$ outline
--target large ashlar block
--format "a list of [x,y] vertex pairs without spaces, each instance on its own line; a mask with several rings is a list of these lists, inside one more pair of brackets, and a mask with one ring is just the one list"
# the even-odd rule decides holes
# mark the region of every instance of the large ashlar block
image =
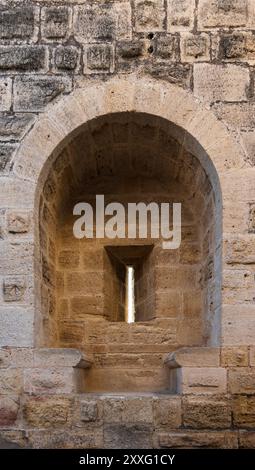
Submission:
[[254,449],[255,447],[255,432],[253,431],[240,431],[239,434],[239,447],[241,448],[250,449]]
[[91,366],[91,362],[89,358],[76,349],[62,348],[47,348],[43,349],[34,349],[34,366],[40,368],[69,367],[86,368]]
[[218,397],[210,398],[202,396],[195,397],[188,397],[184,399],[183,406],[183,418],[184,426],[191,428],[200,429],[223,429],[227,428],[231,426],[231,410],[227,400]]
[[254,428],[255,412],[255,396],[250,396],[240,395],[235,397],[234,398],[232,403],[233,413],[233,420],[234,426],[241,428]]
[[182,416],[181,397],[171,395],[166,398],[159,397],[154,400],[154,417],[155,423],[157,427],[165,427],[175,429],[180,427],[182,422]]
[[223,347],[221,350],[221,366],[226,367],[243,367],[248,366],[249,362],[249,352],[248,347],[244,346],[239,346],[241,347]]
[[248,0],[242,0],[200,0],[198,10],[198,26],[200,30],[209,29],[219,28],[224,27],[245,27],[247,22],[247,12]]
[[22,388],[22,374],[20,370],[12,368],[13,369],[2,369],[1,372],[0,393],[0,395],[2,395],[17,394],[21,392]]
[[233,239],[226,240],[225,245],[225,259],[228,264],[255,264],[255,239],[253,235],[243,237],[240,236]]
[[164,31],[164,22],[166,14],[164,4],[164,0],[155,0],[149,1],[139,0],[135,0],[135,28],[137,32],[141,32],[148,31],[146,32],[155,31]]
[[195,0],[168,0],[168,19],[167,30],[170,32],[184,31],[188,31],[193,29],[194,22]]
[[1,325],[0,334],[0,346],[21,347],[29,347],[33,346],[33,329],[34,313],[32,310],[16,307],[18,308],[10,307],[0,307],[0,321]]
[[19,401],[17,398],[7,397],[1,397],[0,400],[0,426],[3,427],[9,426],[14,424],[17,418],[19,407]]
[[23,409],[24,417],[26,422],[30,427],[41,428],[51,428],[62,427],[66,425],[70,420],[71,416],[72,404],[72,399],[60,396],[47,396],[39,397],[28,398],[24,404]]
[[191,348],[182,348],[172,353],[165,357],[165,363],[169,368],[188,367],[197,367],[195,368],[204,367],[218,367],[220,363],[220,348],[194,347]]
[[54,367],[56,368],[42,369],[37,368],[29,369],[24,370],[24,392],[31,394],[56,394],[58,393],[69,394],[74,392],[76,387],[75,381],[75,377],[72,368],[62,368]]
[[194,64],[194,95],[202,100],[206,103],[212,103],[218,100],[223,101],[247,101],[247,89],[250,82],[249,71],[247,68],[231,64],[223,66],[222,65],[206,64]]
[[168,433],[159,433],[159,446],[165,448],[214,448],[227,449],[238,448],[238,433],[231,431],[209,431],[201,432],[200,431],[188,431],[184,431]]
[[222,313],[222,340],[224,346],[249,345],[255,345],[255,327],[254,306],[252,303],[251,305],[245,304],[239,305],[224,305]]
[[229,369],[229,390],[231,394],[244,394],[251,395],[255,394],[255,368],[251,367],[252,368],[245,368],[247,367],[240,368],[236,369]]
[[9,111],[9,110],[11,106],[11,91],[12,81],[11,79],[6,77],[6,78],[1,77],[0,80],[0,111]]
[[226,393],[227,387],[227,373],[226,369],[218,367],[184,367],[180,368],[174,369],[170,371],[170,387],[171,391],[184,394],[222,394]]

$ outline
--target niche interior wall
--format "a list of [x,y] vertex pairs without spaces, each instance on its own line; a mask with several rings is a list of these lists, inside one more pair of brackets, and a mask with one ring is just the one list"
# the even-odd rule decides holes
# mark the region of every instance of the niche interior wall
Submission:
[[[254,287],[255,263],[254,76],[255,42],[254,38],[255,12],[252,0],[187,0],[121,1],[55,0],[5,1],[0,8],[0,438],[23,447],[142,448],[190,447],[231,448],[254,447],[255,379],[255,324]],[[73,205],[81,200],[94,202],[96,194],[104,194],[106,202],[181,202],[183,211],[182,243],[178,250],[162,250],[161,241],[148,237],[143,240],[73,239]],[[123,279],[108,253],[123,253],[128,249],[132,254],[147,250],[139,266],[136,290],[138,321],[131,325],[123,321]]]

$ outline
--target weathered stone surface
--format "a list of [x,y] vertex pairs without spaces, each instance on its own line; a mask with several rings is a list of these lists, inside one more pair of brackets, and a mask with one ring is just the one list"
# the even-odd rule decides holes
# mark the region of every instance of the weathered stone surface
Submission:
[[250,346],[249,357],[249,365],[251,366],[255,366],[255,348],[254,346]]
[[79,58],[79,49],[73,46],[60,46],[56,49],[55,54],[55,64],[57,69],[70,71],[75,70],[78,64]]
[[6,397],[2,397],[4,398],[0,398],[0,426],[4,426],[3,427],[12,425],[16,422],[19,406],[17,398],[16,400],[12,398]]
[[168,31],[178,31],[193,30],[194,20],[195,0],[168,0],[168,28],[167,26]]
[[10,171],[11,167],[11,161],[13,153],[14,153],[15,147],[10,145],[0,145],[0,176],[3,175],[8,175]]
[[113,47],[109,45],[99,44],[92,45],[88,46],[84,57],[85,66],[84,64],[84,73],[106,73],[112,71],[113,67]]
[[0,137],[1,141],[10,140],[18,140],[23,137],[25,133],[29,126],[33,124],[34,120],[34,116],[31,114],[18,114],[12,115],[0,116]]
[[154,400],[154,414],[156,426],[160,427],[163,426],[167,426],[167,428],[177,429],[181,426],[182,418],[181,397],[174,396],[170,396],[166,398],[160,397]]
[[225,101],[243,101],[247,100],[247,89],[250,82],[248,69],[235,65],[229,64],[224,66],[211,64],[194,64],[194,95],[204,100],[204,102],[211,103],[218,100]]
[[197,397],[189,397],[184,399],[183,406],[183,420],[184,426],[191,428],[200,429],[223,429],[231,427],[231,410],[226,400],[216,397],[211,399],[207,397],[199,396]]
[[42,71],[47,65],[47,49],[43,46],[30,46],[0,46],[0,70],[25,71]]
[[71,399],[55,396],[53,397],[42,397],[28,398],[25,403],[23,407],[23,411],[24,417],[29,426],[37,428],[48,428],[61,427],[67,424],[69,420],[71,415],[71,411],[72,401]]
[[166,37],[161,37],[157,38],[156,43],[156,49],[155,53],[156,57],[157,57],[164,60],[177,60],[179,55],[178,48],[178,41],[177,37],[173,35],[170,35]]
[[27,5],[20,8],[19,5],[15,5],[15,8],[9,9],[5,8],[1,8],[0,13],[0,39],[8,40],[19,39],[28,39],[32,37],[34,33],[34,23],[35,18],[34,9],[32,6]]
[[240,448],[249,449],[254,449],[255,447],[255,432],[251,431],[240,431],[239,434],[239,446]]
[[252,235],[249,237],[240,237],[229,240],[226,240],[226,246],[225,251],[226,249],[225,259],[228,264],[255,264],[255,241]]
[[175,367],[215,367],[219,366],[220,360],[220,352],[219,348],[199,347],[193,347],[191,348],[182,348],[170,354],[165,358],[165,362],[170,368]]
[[249,233],[255,233],[255,204],[251,204],[249,208],[249,220],[248,225],[249,223],[249,227],[248,229]]
[[65,77],[56,77],[44,76],[40,77],[32,76],[29,77],[25,76],[16,77],[14,83],[14,107],[16,111],[25,111],[29,110],[34,111],[42,111],[46,105],[57,97],[61,93],[69,92],[71,88],[71,83],[69,79]]
[[8,211],[7,214],[7,228],[8,232],[15,234],[26,233],[28,232],[31,226],[31,213],[22,211],[20,212]]
[[229,389],[230,393],[235,394],[255,394],[255,368],[249,368],[241,367],[237,369],[229,369]]
[[254,309],[254,305],[243,305],[224,305],[223,312],[222,331],[223,343],[225,346],[238,345],[255,345],[255,328]]
[[210,61],[210,38],[208,34],[202,33],[200,35],[196,35],[189,33],[181,33],[181,59],[183,62],[206,61]]
[[74,374],[72,368],[64,368],[44,369],[35,368],[31,369],[26,369],[24,372],[24,391],[30,394],[42,394],[71,393],[74,391]]
[[64,6],[55,6],[51,7],[46,7],[42,9],[42,33],[45,38],[54,40],[62,38],[66,38],[69,34],[69,30],[71,18],[71,13],[70,9]]
[[1,395],[7,395],[12,393],[16,394],[20,392],[22,388],[22,375],[20,371],[20,370],[12,368],[13,369],[2,369],[1,372],[0,394]]
[[177,64],[173,63],[170,64],[163,62],[155,64],[154,63],[146,65],[146,71],[152,75],[153,77],[166,80],[172,83],[182,87],[187,88],[190,86],[191,76],[191,69],[190,65]]
[[97,420],[98,418],[98,409],[97,402],[94,400],[82,400],[80,406],[81,408],[80,412],[81,416],[81,421],[86,422],[93,422]]
[[177,388],[180,393],[188,394],[191,393],[201,394],[206,393],[212,393],[217,394],[226,393],[227,381],[227,373],[226,369],[218,367],[219,368],[211,367],[207,368],[203,367],[199,368],[195,367],[182,367],[181,369],[177,369]]
[[24,277],[18,276],[9,276],[5,278],[4,277],[3,286],[3,297],[5,302],[13,302],[23,300],[26,288],[26,282]]
[[241,346],[236,348],[232,347],[225,347],[221,349],[221,363],[222,367],[239,367],[248,366],[249,362],[249,353],[248,348],[244,346],[242,348]]
[[120,449],[128,449],[151,448],[152,444],[152,430],[150,425],[142,424],[106,424],[104,427],[104,436],[105,448]]
[[84,6],[77,6],[74,10],[74,33],[76,40],[80,42],[97,41],[109,41],[115,38],[120,39],[129,39],[131,36],[131,7],[129,2],[125,1],[121,2],[116,2],[109,4],[101,4],[99,9],[95,3],[84,8]]
[[234,426],[242,428],[254,428],[255,412],[255,396],[248,396],[242,395],[244,396],[238,396],[234,397],[232,405],[233,409],[233,422]]
[[129,398],[124,400],[123,415],[122,419],[123,423],[153,423],[153,402],[152,398],[142,397],[135,398]]
[[159,443],[160,447],[167,448],[212,448],[229,449],[238,447],[238,435],[236,432],[228,431],[208,431],[204,432],[186,431],[187,432],[163,433],[159,433]]
[[255,59],[255,37],[253,34],[239,33],[236,32],[235,34],[223,34],[220,39],[219,48],[219,55],[223,60],[227,60],[236,61],[234,60],[249,62],[253,63]]
[[164,27],[165,18],[166,14],[164,6],[164,0],[135,0],[135,30],[138,32],[163,31]]
[[137,40],[135,41],[122,41],[117,44],[117,55],[118,55],[123,59],[133,59],[142,56],[144,47],[144,45],[142,41]]
[[10,364],[10,351],[7,349],[3,349],[5,348],[1,349],[0,350],[0,368],[7,368]]
[[247,22],[247,0],[212,0],[214,1],[206,0],[200,0],[199,4],[198,13],[198,25],[200,29],[209,28],[231,27],[235,27],[245,26]]
[[92,429],[94,430],[86,429],[82,430],[78,429],[71,430],[69,429],[64,431],[60,430],[56,431],[51,430],[45,431],[36,430],[28,432],[28,439],[29,445],[33,448],[44,449],[75,449],[73,448],[82,449],[94,449],[103,448],[103,430],[99,428],[100,429]]
[[2,242],[0,247],[1,253],[1,258],[0,275],[10,275],[27,274],[32,271],[32,265],[30,264],[32,260],[33,251],[33,247],[32,243],[27,242],[21,243],[14,243]]
[[11,93],[12,81],[10,78],[4,77],[0,77],[0,111],[7,111],[10,109],[11,105]]
[[6,308],[0,307],[0,319],[1,323],[0,338],[0,346],[28,347],[31,347],[33,344],[33,312],[27,309],[17,308]]
[[40,368],[69,367],[69,368],[82,366],[82,362],[85,361],[85,356],[82,355],[80,351],[76,349],[60,348],[44,348],[40,349],[35,349],[33,355],[34,353],[34,366]]

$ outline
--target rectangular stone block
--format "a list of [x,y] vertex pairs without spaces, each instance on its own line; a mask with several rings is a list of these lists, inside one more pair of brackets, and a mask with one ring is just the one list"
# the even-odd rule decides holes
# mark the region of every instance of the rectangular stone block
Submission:
[[218,118],[222,119],[225,122],[232,128],[242,130],[248,130],[248,128],[251,132],[255,125],[255,106],[251,101],[246,103],[237,103],[239,104],[231,103],[218,103],[213,106],[213,109]]
[[198,8],[198,25],[199,29],[209,29],[225,27],[238,27],[245,26],[247,22],[247,7],[248,5],[247,0],[200,0]]
[[40,368],[52,368],[56,367],[60,368],[65,367],[71,368],[75,367],[79,365],[83,358],[83,357],[80,351],[76,349],[60,348],[44,348],[40,349],[35,349],[33,353],[34,362],[34,366]]
[[181,50],[181,60],[184,62],[209,61],[210,59],[210,38],[208,34],[202,33],[199,35],[195,35],[191,33],[181,33],[181,40],[180,44]]
[[61,39],[65,39],[69,36],[70,32],[71,20],[71,12],[70,8],[63,6],[55,6],[49,7],[42,8],[42,34],[44,38],[54,40]]
[[29,369],[25,369],[24,374],[24,392],[31,394],[62,394],[71,393],[75,391],[74,375],[73,367],[65,367],[61,368],[55,367],[56,368],[42,369],[37,368]]
[[234,397],[232,405],[233,411],[233,425],[242,428],[254,428],[255,414],[255,396],[243,396],[238,396]]
[[168,19],[167,30],[171,32],[193,30],[194,22],[195,0],[168,0],[168,11],[167,9]]
[[94,3],[90,5],[82,6],[82,5],[74,7],[74,33],[75,39],[79,42],[84,43],[100,41],[110,41],[114,39],[130,39],[132,30],[131,25],[131,9],[130,2],[126,1],[118,1],[108,4],[100,4]]
[[251,235],[244,237],[239,236],[238,238],[231,239],[226,241],[224,245],[225,257],[226,263],[231,264],[255,264],[255,238]]
[[86,422],[93,422],[97,420],[98,418],[98,408],[97,401],[95,400],[82,400],[80,404],[80,417],[81,421]]
[[7,211],[7,229],[9,233],[16,234],[22,234],[27,233],[31,229],[32,221],[32,216],[31,212],[25,211]]
[[80,57],[80,53],[79,49],[73,46],[60,46],[56,48],[55,53],[54,60],[55,58],[55,65],[58,70],[74,71],[77,67],[79,63]]
[[12,79],[7,77],[0,77],[0,111],[9,111],[9,110],[11,106],[12,83]]
[[219,58],[227,61],[241,61],[248,62],[253,64],[255,60],[255,36],[250,33],[236,32],[233,34],[222,34],[220,38],[219,45]]
[[182,367],[181,369],[177,369],[177,389],[178,393],[189,394],[208,394],[212,393],[217,394],[226,393],[227,387],[227,373],[226,369],[218,367],[217,368],[211,367],[210,368],[204,367],[199,368],[195,367]]
[[[38,430],[30,431],[28,433],[28,440],[29,444],[32,448],[39,449],[85,449],[94,449],[103,448],[103,431],[102,427],[97,429],[73,429],[75,430],[68,429],[64,430],[58,429],[57,431],[49,430],[47,432]],[[47,426],[48,429],[51,426]],[[61,424],[58,426],[61,427]]]
[[60,94],[70,92],[72,87],[71,81],[69,77],[61,77],[57,76],[53,77],[49,76],[23,76],[21,77],[16,77],[14,81],[14,107],[15,111],[43,111],[44,107],[53,100]]
[[153,399],[146,397],[135,397],[133,398],[129,398],[124,400],[123,413],[123,423],[142,423],[146,424],[153,423]]
[[255,345],[255,326],[254,309],[254,305],[248,305],[244,304],[242,305],[223,305],[222,324],[222,338],[224,346],[247,345]]
[[160,397],[155,398],[153,403],[154,413],[154,421],[157,427],[162,427],[167,426],[168,429],[176,429],[181,427],[182,421],[182,414],[181,397],[177,396],[170,396],[166,398]]
[[24,40],[32,38],[34,33],[35,21],[35,11],[33,7],[28,5],[23,6],[15,5],[15,7],[11,9],[6,8],[1,8],[0,15],[0,39],[5,40],[12,40],[19,39]]
[[5,302],[14,302],[23,300],[24,298],[25,293],[26,289],[26,282],[24,277],[18,276],[12,277],[14,276],[9,276],[4,278],[3,285],[3,298]]
[[28,242],[20,243],[15,243],[1,242],[0,249],[1,262],[0,269],[0,275],[9,275],[28,274],[32,272],[33,266],[33,244]]
[[135,30],[138,32],[147,32],[162,31],[164,30],[166,14],[164,0],[154,0],[150,1],[142,0],[135,0],[134,6],[135,18]]
[[[18,398],[6,397],[0,397],[0,426],[3,427],[14,425],[15,422],[17,418],[19,407],[19,402]],[[2,434],[1,432],[1,436],[2,438]]]
[[189,397],[184,399],[183,406],[183,420],[184,426],[191,428],[200,429],[220,429],[229,428],[231,425],[231,409],[227,401],[228,400],[221,399],[217,397],[208,399],[208,397],[198,396],[200,397]]
[[228,378],[229,382],[229,389],[230,393],[235,394],[245,394],[249,395],[251,394],[255,394],[255,368],[249,368],[241,367],[237,369],[230,369]]
[[169,354],[165,360],[165,362],[170,368],[179,367],[218,367],[220,364],[220,348],[200,347],[191,347],[189,348],[181,348],[174,352]]
[[239,434],[239,447],[242,449],[255,449],[255,432],[253,431],[240,431]]
[[88,295],[97,294],[103,291],[103,273],[99,272],[94,272],[82,273],[74,272],[66,275],[66,285],[67,291],[72,292],[72,295],[79,294]]
[[33,326],[34,316],[33,311],[27,309],[19,308],[5,307],[7,308],[0,307],[0,321],[1,325],[0,334],[0,346],[21,347],[33,347]]
[[207,103],[212,103],[216,101],[247,101],[247,92],[250,82],[249,72],[247,68],[231,64],[226,65],[202,64],[194,64],[194,95]]
[[185,448],[189,449],[198,448],[212,448],[227,449],[238,448],[238,433],[233,431],[207,431],[203,432],[189,431],[181,431],[183,432],[163,433],[159,433],[159,446],[163,448]]
[[112,449],[137,449],[142,448],[144,449],[152,447],[152,429],[150,425],[146,424],[108,424],[104,426],[104,447]]
[[21,392],[22,388],[22,374],[20,370],[12,368],[13,369],[1,369],[1,374],[0,391],[0,395],[2,395],[17,394]]
[[47,67],[48,56],[47,49],[43,46],[0,46],[0,70],[12,71],[16,72],[37,71],[41,71]]
[[113,48],[111,45],[99,44],[94,44],[87,46],[86,51],[84,55],[84,73],[91,73],[89,74],[98,73],[108,73],[113,71],[114,64],[113,55]]
[[[29,127],[29,126],[33,124],[34,120],[34,116],[31,114],[19,114],[21,115],[0,116],[0,137],[2,141],[18,140],[22,138]],[[0,93],[1,96],[1,90]]]
[[38,397],[28,398],[25,402],[23,406],[23,415],[25,420],[29,427],[40,428],[51,428],[62,427],[66,425],[70,420],[72,409],[72,399],[63,397],[54,396],[50,397],[45,396],[43,397]]
[[249,362],[249,354],[248,347],[242,346],[238,347],[225,347],[221,349],[221,363],[222,367],[241,367],[248,366]]
[[11,145],[0,145],[0,176],[7,175],[10,173],[12,156],[13,156],[14,152],[16,147]]

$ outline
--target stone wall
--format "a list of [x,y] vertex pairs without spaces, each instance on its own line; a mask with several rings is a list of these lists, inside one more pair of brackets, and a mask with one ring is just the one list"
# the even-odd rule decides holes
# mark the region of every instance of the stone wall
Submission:
[[[22,446],[39,447],[172,447],[255,447],[254,409],[255,391],[254,366],[255,322],[255,130],[254,72],[255,56],[255,4],[253,0],[118,0],[114,1],[66,0],[2,0],[0,8],[0,368],[1,377],[0,406],[1,437]],[[202,214],[200,227],[203,237],[199,240],[204,286],[203,308],[194,309],[202,316],[193,329],[203,334],[189,342],[194,318],[187,320],[178,300],[181,281],[177,283],[177,296],[166,300],[168,289],[155,296],[157,322],[162,323],[166,340],[159,331],[162,350],[144,352],[144,342],[135,353],[132,345],[125,344],[121,350],[121,326],[102,317],[102,322],[110,329],[117,329],[118,341],[113,345],[104,343],[99,355],[95,338],[101,331],[94,328],[81,335],[84,326],[71,320],[77,313],[70,290],[62,290],[61,279],[71,275],[65,272],[68,254],[59,233],[60,219],[48,209],[56,195],[67,205],[73,192],[71,168],[80,177],[81,146],[86,146],[86,164],[81,166],[91,174],[95,160],[102,173],[110,169],[108,160],[113,148],[100,159],[95,151],[88,160],[87,140],[79,144],[88,122],[90,129],[104,116],[107,125],[115,113],[125,114],[131,111],[152,115],[152,120],[163,118],[171,128],[170,135],[179,141],[181,159],[167,170],[175,173],[175,183],[191,190],[196,170],[201,167],[209,179],[214,195],[210,211],[199,212],[199,198],[196,199],[196,219]],[[114,367],[120,358],[130,371],[138,360],[140,373],[151,392],[155,383],[168,384],[172,394],[131,396],[122,392],[114,398],[104,394],[86,394],[89,382],[98,386],[101,366]],[[42,366],[34,346],[80,347],[86,353],[86,334],[89,340],[93,363],[89,369],[76,370],[77,365],[54,356]],[[182,346],[200,346],[199,363],[190,349],[185,359],[169,359],[163,364],[164,355]],[[152,160],[144,157],[153,149],[151,142],[140,154],[142,180],[155,175],[147,164]],[[123,128],[112,126],[115,130],[114,153],[120,145],[123,158]],[[71,254],[68,265],[78,259],[80,271],[85,256],[79,249]],[[184,244],[177,260],[179,269],[181,256],[196,257],[196,248],[185,251]],[[159,160],[157,179],[167,173],[163,158]],[[204,347],[207,342],[214,345],[213,359],[209,359]],[[150,322],[141,326],[146,336],[153,335]],[[169,276],[171,264],[164,255],[163,266]],[[153,375],[155,370],[164,371],[163,381]],[[205,193],[202,179],[197,181],[203,199]],[[68,316],[68,321],[60,336],[64,315]],[[191,311],[194,300],[187,298],[187,308]],[[67,160],[65,175],[57,178]],[[158,272],[162,279],[164,271],[161,266]],[[122,164],[117,172],[118,177],[123,169]],[[176,280],[173,272],[169,282]],[[166,148],[164,139],[158,141]],[[208,232],[210,224],[216,229]]]

